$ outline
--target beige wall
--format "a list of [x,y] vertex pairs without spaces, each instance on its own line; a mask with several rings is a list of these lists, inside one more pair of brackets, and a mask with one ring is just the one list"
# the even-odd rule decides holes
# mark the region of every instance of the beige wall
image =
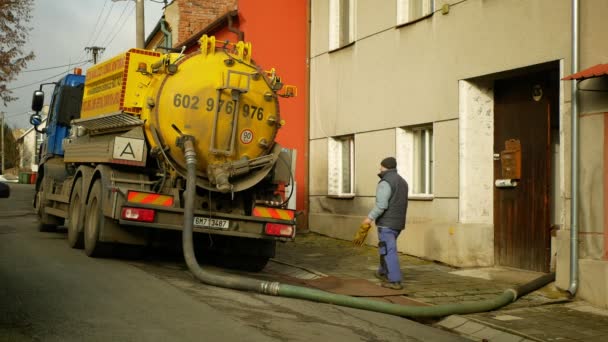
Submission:
[[603,139],[598,139],[598,137],[603,137],[604,125],[604,114],[583,116],[580,120],[579,124],[580,132],[580,158],[579,173],[580,177],[579,188],[580,203],[579,210],[579,227],[581,247],[580,252],[580,257],[584,258],[601,259],[604,253],[604,242],[601,235],[604,231],[604,203],[603,182],[604,178],[603,157],[604,153]]
[[[387,156],[395,156],[395,129],[390,130],[376,131],[357,134],[355,137],[355,193],[359,196],[363,196],[375,198],[376,186],[379,180],[378,176],[380,165],[380,161]],[[367,214],[366,211],[363,215]]]
[[[464,266],[493,264],[493,199],[492,194],[493,112],[491,75],[551,61],[560,61],[561,77],[571,74],[571,2],[566,0],[435,1],[436,11],[444,3],[454,4],[447,15],[437,13],[416,23],[396,27],[396,1],[356,0],[355,44],[328,53],[329,6],[327,0],[311,0],[310,121],[311,229],[334,236],[350,239],[357,225],[372,206],[378,161],[394,150],[394,128],[433,122],[434,132],[434,200],[410,202],[405,238],[400,239],[399,251]],[[581,176],[580,226],[588,233],[581,237],[581,257],[598,259],[602,252],[603,200],[600,192],[591,193],[602,184],[603,154],[603,116],[581,117]],[[568,274],[563,265],[567,261],[568,245],[562,239],[568,235],[570,212],[570,82],[560,82],[560,119],[557,194],[557,222],[563,230],[557,246],[559,279]],[[356,198],[348,200],[327,199],[327,148],[327,137],[354,134],[356,146]],[[581,69],[608,61],[608,45],[604,42],[608,29],[605,23],[608,0],[581,0]],[[487,119],[475,119],[476,110],[491,110]],[[587,102],[582,107],[597,110],[597,102]],[[368,243],[376,243],[376,236],[370,236]],[[478,102],[484,98],[491,102],[485,104]]]
[[434,169],[435,173],[434,182],[434,192],[435,196],[443,198],[457,198],[459,189],[459,139],[458,120],[450,120],[435,123],[433,129],[435,138],[434,140],[435,146],[442,146],[435,149],[435,158]]
[[[567,1],[540,0],[532,2],[522,1],[492,1],[470,0],[453,7],[448,15],[435,14],[432,18],[394,29],[396,15],[394,8],[389,16],[388,30],[360,33],[360,29],[381,28],[376,22],[387,18],[384,7],[396,8],[385,4],[394,2],[357,1],[358,6],[357,37],[366,37],[345,48],[328,54],[328,1],[312,0],[311,71],[311,89],[318,89],[324,99],[312,99],[311,118],[314,122],[319,116],[329,121],[328,126],[311,126],[311,138],[334,135],[458,118],[458,80],[550,61],[569,58],[569,9]],[[382,115],[383,120],[369,120],[370,115]],[[330,120],[327,110],[333,111]],[[377,15],[376,6],[382,7]]]
[[[180,42],[186,39],[188,37],[180,37],[178,28],[180,24],[180,19],[178,3],[174,1],[166,7],[164,13],[165,19],[169,24],[171,28],[172,39],[172,43],[175,44]],[[162,36],[162,31],[160,35]]]

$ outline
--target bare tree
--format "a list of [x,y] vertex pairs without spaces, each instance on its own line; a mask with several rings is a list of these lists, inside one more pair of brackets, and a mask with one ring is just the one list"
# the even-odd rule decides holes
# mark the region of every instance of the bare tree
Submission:
[[28,25],[32,17],[31,12],[33,8],[33,0],[0,0],[0,98],[6,107],[7,103],[17,99],[7,87],[7,83],[16,79],[16,77],[27,64],[28,61],[34,59],[34,52],[25,53],[22,49],[26,42],[32,27]]
[[[12,129],[7,123],[3,123],[4,125],[4,142],[5,164],[5,169],[10,169],[19,166],[20,156],[18,145]],[[5,173],[3,169],[0,174]]]

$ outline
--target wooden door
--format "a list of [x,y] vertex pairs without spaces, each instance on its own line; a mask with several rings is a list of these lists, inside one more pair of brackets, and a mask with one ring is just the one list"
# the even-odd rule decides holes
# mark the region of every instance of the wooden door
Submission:
[[535,271],[548,272],[550,261],[550,209],[549,192],[551,177],[550,122],[552,106],[557,107],[557,82],[550,72],[543,72],[517,78],[495,81],[495,90],[494,179],[504,179],[503,163],[495,157],[505,149],[505,141],[512,139],[519,140],[521,148],[521,166],[519,178],[515,187],[497,187],[494,183],[494,239],[496,264]]

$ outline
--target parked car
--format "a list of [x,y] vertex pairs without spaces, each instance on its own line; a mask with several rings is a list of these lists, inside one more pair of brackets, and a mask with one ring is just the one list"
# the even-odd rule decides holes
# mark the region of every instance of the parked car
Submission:
[[0,198],[8,198],[10,195],[10,187],[6,184],[2,182],[0,182]]
[[16,183],[18,182],[18,178],[16,176],[8,175],[0,175],[0,182],[11,183]]

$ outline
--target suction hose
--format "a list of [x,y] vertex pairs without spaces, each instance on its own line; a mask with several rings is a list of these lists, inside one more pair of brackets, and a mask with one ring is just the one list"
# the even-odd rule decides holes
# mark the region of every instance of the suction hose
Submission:
[[248,278],[232,276],[203,270],[198,263],[195,257],[193,245],[193,207],[196,184],[196,154],[194,150],[194,138],[190,136],[182,136],[183,147],[187,166],[187,173],[185,197],[184,221],[182,237],[184,258],[189,269],[196,278],[202,282],[210,285],[227,288],[261,293],[269,295],[293,298],[331,304],[412,318],[423,318],[440,317],[455,314],[465,314],[495,310],[514,301],[518,298],[543,286],[555,280],[555,273],[548,274],[515,289],[509,289],[495,298],[476,302],[469,302],[422,307],[418,306],[406,306],[366,299],[331,293],[319,290]]

